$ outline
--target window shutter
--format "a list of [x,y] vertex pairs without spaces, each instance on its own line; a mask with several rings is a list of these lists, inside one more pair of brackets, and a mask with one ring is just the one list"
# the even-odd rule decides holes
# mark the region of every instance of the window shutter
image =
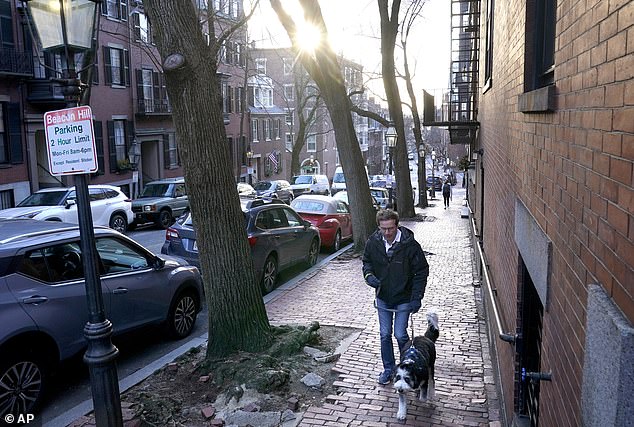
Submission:
[[163,134],[163,153],[164,165],[164,169],[169,169],[170,167],[170,163],[169,142],[169,138],[167,134]]
[[103,136],[102,121],[93,121],[95,140],[98,168],[97,172],[93,175],[100,175],[105,173],[104,154],[103,140]]
[[103,48],[104,64],[104,82],[107,86],[112,84],[112,72],[111,59],[110,54],[111,48],[109,47],[104,46]]
[[159,109],[159,112],[164,112],[160,101],[161,99],[161,86],[160,75],[157,71],[152,71],[152,79],[153,101],[153,106],[152,111]]
[[130,62],[129,51],[127,50],[123,50],[123,59],[125,86],[130,86],[130,70],[129,66]]
[[126,140],[125,138],[126,144],[125,151],[127,157],[127,154],[135,138],[135,131],[134,122],[129,120],[126,120]]
[[137,103],[138,107],[137,112],[147,112],[148,108],[147,107],[143,89],[143,73],[141,69],[136,69],[135,74],[137,89]]
[[99,84],[99,79],[98,56],[97,49],[96,47],[93,57],[94,60],[92,74],[92,83],[95,84]]
[[20,103],[7,103],[5,111],[7,117],[6,120],[10,150],[10,158],[11,164],[22,164],[24,161],[21,126],[21,118]]
[[233,108],[233,89],[231,86],[227,86],[226,111],[228,113],[232,113],[234,109]]
[[114,128],[114,121],[107,121],[108,144],[109,148],[109,168],[110,172],[117,172],[118,168],[117,161],[115,141]]

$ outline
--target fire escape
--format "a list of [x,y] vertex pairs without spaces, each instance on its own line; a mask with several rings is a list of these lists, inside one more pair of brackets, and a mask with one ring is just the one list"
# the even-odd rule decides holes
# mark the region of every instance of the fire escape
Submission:
[[451,0],[451,86],[449,92],[443,97],[440,122],[436,120],[436,113],[433,96],[425,92],[424,97],[425,113],[424,126],[440,126],[449,128],[450,144],[473,144],[479,124],[477,120],[478,101],[479,57],[479,24],[480,0]]

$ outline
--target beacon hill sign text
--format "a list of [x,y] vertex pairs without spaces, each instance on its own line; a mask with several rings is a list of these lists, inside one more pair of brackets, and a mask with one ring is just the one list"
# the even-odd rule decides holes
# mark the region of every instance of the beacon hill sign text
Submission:
[[44,114],[44,119],[49,165],[49,169],[52,175],[84,174],[96,172],[98,168],[91,108],[87,106],[82,106],[48,112]]

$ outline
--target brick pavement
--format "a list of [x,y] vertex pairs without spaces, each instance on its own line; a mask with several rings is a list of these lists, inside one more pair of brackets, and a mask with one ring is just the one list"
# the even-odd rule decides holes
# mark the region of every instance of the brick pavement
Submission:
[[433,207],[416,211],[428,218],[424,221],[402,221],[402,225],[412,229],[424,250],[433,254],[428,256],[430,274],[421,312],[413,317],[415,333],[425,331],[424,311],[431,306],[437,309],[440,323],[440,336],[437,342],[436,383],[436,401],[420,403],[411,393],[407,421],[402,424],[395,419],[399,398],[392,387],[378,385],[376,379],[382,368],[379,349],[378,322],[373,305],[373,292],[362,279],[360,258],[334,260],[313,274],[297,286],[272,300],[266,306],[270,321],[275,324],[294,323],[304,324],[315,320],[325,325],[359,328],[361,332],[359,336],[342,355],[334,368],[339,374],[336,394],[329,396],[328,402],[321,407],[310,407],[303,416],[299,426],[382,426],[395,425],[436,426],[500,426],[500,414],[491,362],[488,352],[486,327],[479,288],[474,287],[474,258],[469,233],[469,220],[460,217],[460,211],[465,191],[456,187],[449,210],[443,209],[442,199],[432,201]]

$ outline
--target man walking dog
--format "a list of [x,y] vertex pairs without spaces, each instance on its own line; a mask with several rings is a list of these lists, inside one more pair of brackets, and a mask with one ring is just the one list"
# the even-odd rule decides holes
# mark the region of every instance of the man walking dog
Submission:
[[363,258],[363,273],[366,283],[377,291],[375,302],[379,318],[381,354],[384,369],[378,379],[379,384],[387,384],[391,382],[396,366],[393,348],[392,333],[396,338],[401,353],[409,340],[407,329],[410,313],[416,313],[421,307],[421,301],[424,295],[429,271],[429,266],[421,246],[415,239],[412,231],[399,225],[399,217],[397,213],[389,209],[378,211],[376,218],[378,230],[369,237],[366,243]]

